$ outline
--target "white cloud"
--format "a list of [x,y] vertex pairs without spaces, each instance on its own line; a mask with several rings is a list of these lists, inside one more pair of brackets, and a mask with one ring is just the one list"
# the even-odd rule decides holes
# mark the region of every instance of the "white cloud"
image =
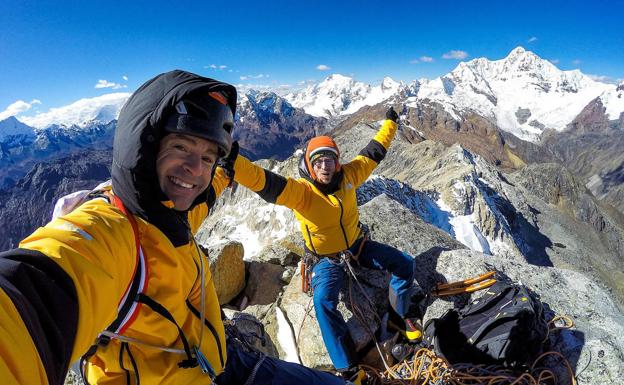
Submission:
[[289,93],[299,89],[301,87],[295,87],[289,84],[260,84],[244,83],[240,83],[235,86],[241,95],[252,90],[259,91],[268,91],[273,92],[281,96],[283,96]]
[[44,128],[52,124],[60,124],[68,126],[75,124],[79,125],[94,119],[98,117],[104,120],[116,118],[121,108],[130,95],[130,93],[110,93],[98,97],[81,99],[69,105],[57,108],[51,108],[49,111],[37,114],[31,117],[20,117],[20,120],[26,124],[36,128]]
[[532,43],[538,40],[538,38],[534,36],[530,38],[529,38],[527,42],[530,43]]
[[468,57],[469,56],[467,52],[460,50],[452,50],[442,55],[443,60],[444,59],[449,59],[462,60]]
[[123,88],[127,88],[127,86],[125,85],[120,84],[100,79],[96,85],[95,86],[96,89],[106,88],[117,89]]
[[123,75],[122,78],[124,81],[128,81],[128,76],[127,75]]
[[259,74],[257,75],[252,75],[240,76],[240,80],[257,79],[268,78],[271,76],[267,74]]
[[326,71],[331,69],[332,68],[324,64],[321,64],[317,66],[316,69],[322,71]]
[[556,64],[555,65],[559,63],[561,61],[558,59],[549,59],[549,60],[552,64]]
[[576,59],[572,61],[572,64],[576,66],[580,65],[581,64],[581,60],[577,59]]
[[18,100],[7,107],[4,111],[0,112],[0,120],[3,120],[7,118],[12,116],[16,116],[19,114],[29,110],[36,104],[41,104],[40,100],[34,99],[29,103],[22,100]]
[[430,63],[435,61],[434,58],[433,58],[429,56],[421,56],[420,58],[416,58],[409,61],[410,64],[417,64],[422,62],[425,63]]
[[[205,69],[210,69],[222,71],[228,68],[228,66],[226,65],[221,65],[212,64],[202,67]],[[228,71],[231,72],[231,70]]]
[[593,80],[604,83],[618,85],[622,82],[623,79],[617,79],[610,76],[603,75],[587,74],[585,74]]

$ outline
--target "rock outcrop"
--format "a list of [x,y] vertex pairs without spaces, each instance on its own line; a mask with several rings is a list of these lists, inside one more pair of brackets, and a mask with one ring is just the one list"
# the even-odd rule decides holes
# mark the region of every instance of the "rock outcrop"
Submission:
[[206,250],[206,254],[209,259],[209,267],[220,304],[224,304],[229,302],[237,296],[245,287],[245,265],[243,261],[243,247],[241,243],[233,241],[227,241],[210,245]]
[[583,111],[570,123],[565,131],[559,132],[547,132],[542,139],[542,145],[554,153],[559,161],[563,164],[586,185],[597,198],[613,206],[624,214],[624,154],[621,150],[624,145],[624,120],[621,118],[617,120],[609,120],[601,100],[597,98],[587,105]]
[[55,202],[61,197],[78,190],[89,190],[110,178],[110,169],[112,162],[112,152],[103,150],[101,151],[86,151],[45,163],[39,163],[12,187],[5,190],[0,190],[0,250],[6,250],[17,246],[20,241],[39,227],[44,225],[50,220]]
[[[622,242],[624,235],[621,218],[595,199],[577,178],[560,165],[552,163],[530,165],[518,171],[504,173],[485,159],[457,145],[449,146],[429,140],[413,143],[404,136],[399,136],[376,172],[358,190],[361,219],[371,230],[373,239],[390,244],[414,256],[417,262],[417,280],[426,293],[437,283],[467,278],[494,269],[500,279],[508,279],[528,285],[541,295],[551,317],[555,314],[572,316],[576,329],[558,331],[550,335],[550,347],[564,354],[577,372],[580,384],[610,383],[621,376],[624,347],[619,338],[624,328],[622,278]],[[301,293],[299,270],[294,270],[302,251],[295,219],[288,210],[267,203],[239,186],[234,195],[227,193],[213,213],[213,218],[225,218],[220,221],[210,219],[203,225],[201,241],[208,244],[224,237],[242,237],[246,246],[245,260],[261,272],[260,264],[270,264],[273,304],[251,306],[274,306],[259,318],[268,325],[267,334],[281,356],[319,369],[331,367],[309,297]],[[378,305],[372,310],[356,285],[351,298],[347,289],[342,293],[339,308],[349,326],[361,354],[372,356],[369,330],[379,331],[387,306],[388,274],[359,268],[358,273],[368,296]],[[376,130],[375,126],[360,124],[336,135],[345,161],[356,155],[368,142]],[[467,303],[467,295],[442,299],[429,299],[426,319],[439,316],[449,308]],[[281,163],[262,161],[263,166],[287,176],[295,176],[298,154]],[[357,308],[367,312],[366,323],[357,320]],[[565,375],[556,362],[550,362],[558,374]],[[257,282],[250,281],[252,287],[257,287]]]

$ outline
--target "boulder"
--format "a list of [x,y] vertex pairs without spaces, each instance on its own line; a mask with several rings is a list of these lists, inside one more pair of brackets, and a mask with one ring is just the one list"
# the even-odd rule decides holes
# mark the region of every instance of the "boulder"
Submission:
[[248,278],[245,290],[245,295],[248,299],[248,305],[266,305],[274,303],[277,299],[284,285],[282,278],[285,268],[281,266],[268,263],[264,263],[253,261],[248,263]]
[[300,259],[304,251],[303,248],[303,241],[300,234],[289,234],[286,238],[275,241],[263,248],[253,259],[254,260],[283,266],[296,266]]
[[245,266],[243,260],[243,247],[241,243],[233,241],[228,241],[210,245],[204,249],[207,253],[209,261],[210,269],[219,300],[220,305],[227,303],[237,296],[245,288]]
[[276,338],[276,334],[271,332],[277,327],[277,321],[275,315],[275,304],[268,305],[258,305],[246,307],[245,312],[240,312],[229,309],[223,309],[228,320],[225,322],[234,327],[238,334],[236,338],[243,339],[254,349],[264,353],[271,357],[278,358],[280,355]]

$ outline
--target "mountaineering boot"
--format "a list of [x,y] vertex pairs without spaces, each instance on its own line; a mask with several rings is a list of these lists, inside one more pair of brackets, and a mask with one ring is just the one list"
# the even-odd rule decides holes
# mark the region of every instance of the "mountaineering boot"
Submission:
[[359,368],[358,366],[354,366],[340,373],[341,377],[345,379],[346,383],[350,385],[365,385],[366,374],[363,369]]
[[389,331],[393,330],[398,332],[410,343],[416,344],[422,340],[423,334],[422,319],[424,314],[425,302],[425,295],[419,292],[411,297],[411,303],[406,315],[402,317],[390,306],[388,310],[387,328]]
[[423,330],[422,321],[426,307],[426,295],[419,289],[411,298],[411,304],[404,318],[405,330],[405,335],[409,343],[419,343],[423,337]]
[[407,318],[404,320],[405,324],[405,335],[407,339],[410,343],[417,343],[421,341],[423,337],[423,332],[422,321],[418,318]]

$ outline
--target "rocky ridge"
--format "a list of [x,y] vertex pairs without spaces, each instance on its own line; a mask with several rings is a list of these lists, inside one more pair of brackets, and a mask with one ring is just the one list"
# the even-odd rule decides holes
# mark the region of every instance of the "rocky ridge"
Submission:
[[49,162],[74,154],[87,151],[111,150],[116,121],[111,121],[107,123],[93,122],[82,127],[76,126],[67,127],[59,125],[53,125],[46,128],[37,130],[31,129],[30,135],[16,135],[6,136],[0,140],[0,190],[12,187],[15,183],[40,162]]
[[601,99],[597,98],[587,105],[575,119],[568,125],[567,129],[561,132],[547,132],[542,139],[541,144],[555,154],[558,160],[582,180],[597,198],[617,208],[620,212],[624,212],[624,165],[624,156],[621,149],[624,144],[624,112],[620,114],[619,119],[609,119]]
[[59,198],[72,192],[85,189],[90,190],[102,182],[110,178],[110,169],[112,162],[112,152],[109,150],[89,151],[77,153],[45,163],[39,163],[14,186],[8,189],[0,191],[0,250],[6,250],[16,247],[19,242],[37,228],[47,223],[51,218],[53,208],[55,203]]
[[[448,147],[433,141],[411,142],[403,135],[395,140],[385,160],[358,192],[362,220],[369,225],[374,239],[391,244],[413,255],[418,265],[417,278],[424,290],[430,290],[436,282],[458,280],[495,268],[500,277],[522,282],[538,292],[552,313],[570,315],[577,325],[575,329],[562,331],[550,337],[551,347],[566,354],[577,373],[580,384],[610,383],[621,375],[624,347],[618,337],[624,329],[622,277],[622,221],[603,207],[575,177],[558,164],[531,165],[519,171],[503,173],[484,159],[457,145]],[[209,219],[204,224],[198,240],[209,244],[225,237],[241,240],[244,246],[249,282],[255,280],[256,290],[243,292],[234,305],[247,309],[267,325],[267,332],[280,356],[318,368],[328,368],[330,364],[307,296],[301,293],[297,262],[302,253],[296,222],[291,212],[281,207],[269,205],[239,185],[234,194],[229,191]],[[336,135],[344,159],[351,159],[374,134],[377,127],[361,124]],[[361,269],[367,292],[381,304],[376,310],[382,319],[387,298],[387,275]],[[365,354],[371,340],[364,327],[357,320],[345,293],[340,309],[351,328],[358,347]],[[453,297],[449,300],[435,299],[429,304],[426,319],[438,316],[451,306],[467,302],[466,298]],[[298,154],[283,162],[261,161],[262,165],[284,175],[295,176]],[[256,289],[266,270],[256,268],[261,264],[272,264],[273,276],[281,279],[264,280],[264,289]],[[355,300],[359,308],[368,309],[365,300],[360,297]],[[380,325],[374,316],[367,326],[376,330]],[[271,293],[272,298],[260,297],[257,293]]]

